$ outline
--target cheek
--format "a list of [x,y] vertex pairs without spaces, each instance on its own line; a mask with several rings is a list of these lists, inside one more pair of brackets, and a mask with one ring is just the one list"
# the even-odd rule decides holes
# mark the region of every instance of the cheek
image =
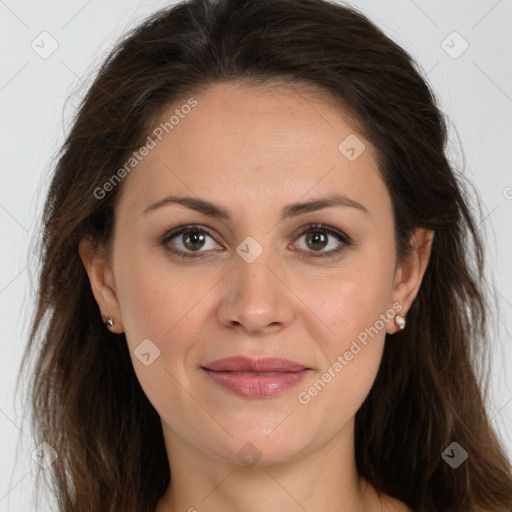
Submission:
[[[126,266],[126,271],[119,271],[119,279],[122,284],[119,288],[120,292],[118,296],[125,330],[128,340],[134,343],[137,339],[141,340],[147,338],[157,337],[164,310],[163,298],[161,294],[161,290],[157,287],[159,282],[152,274],[143,272],[141,268],[135,265]],[[172,293],[171,289],[168,293]],[[171,314],[170,310],[167,314]]]
[[194,293],[184,293],[178,278],[169,276],[169,269],[163,265],[134,248],[129,248],[124,253],[120,249],[119,254],[124,254],[116,259],[116,279],[119,302],[125,331],[128,343],[132,351],[143,339],[149,339],[153,341],[162,349],[161,341],[166,333],[175,326],[180,326],[179,321],[190,307],[188,304],[193,298]]
[[[362,294],[359,282],[344,287],[342,291],[336,295],[337,308],[333,308],[329,320],[332,332],[328,338],[324,350],[327,357],[326,370],[337,362],[341,364],[343,368],[338,365],[330,370],[347,376],[351,375],[348,386],[352,387],[353,382],[370,377],[372,373],[377,373],[386,332],[387,321],[390,317],[386,300],[386,295],[382,289],[382,293]],[[364,368],[368,368],[370,372],[360,371]]]
[[[194,288],[181,282],[183,279],[169,273],[169,269],[147,256],[139,256],[134,249],[128,258],[118,260],[116,270],[116,282],[119,282],[118,295],[126,338],[135,373],[147,397],[161,415],[171,407],[188,408],[191,403],[181,403],[182,395],[176,381],[187,385],[187,377],[183,363],[187,355],[188,345],[191,334],[190,325],[187,321],[195,303],[199,301],[200,295]],[[150,353],[145,362],[142,355],[146,353]]]
[[[364,342],[364,333],[376,327],[379,332],[385,333],[387,323],[392,317],[389,311],[391,304],[393,273],[393,262],[392,258],[372,259],[357,258],[361,261],[355,261],[343,267],[335,278],[330,277],[323,287],[315,288],[316,302],[318,306],[318,315],[329,329],[330,350],[341,351],[350,346],[351,341],[359,336],[360,340]],[[382,321],[382,315],[387,315],[386,320]]]
[[327,408],[338,415],[340,421],[348,420],[358,409],[368,394],[379,368],[383,350],[387,324],[392,321],[394,313],[390,302],[392,290],[393,264],[392,258],[367,261],[350,266],[350,271],[341,272],[335,280],[329,279],[329,289],[333,291],[328,295],[319,288],[316,292],[317,309],[318,316],[327,327],[325,336],[321,338],[323,358],[316,379],[309,388],[299,390],[305,393],[299,403],[315,403],[314,407]]
[[362,294],[359,281],[345,285],[333,299],[333,305],[327,320],[333,332],[321,339],[322,360],[313,379],[297,390],[297,401],[309,417],[325,417],[332,418],[323,426],[333,434],[355,415],[370,391],[380,366],[386,333],[386,322],[382,319],[389,310],[386,306],[384,289],[382,293]]
[[344,289],[336,295],[337,308],[333,308],[330,323],[334,332],[335,345],[338,350],[349,349],[351,340],[357,339],[363,343],[377,336],[377,332],[384,334],[390,317],[390,292],[387,288],[373,289],[369,291],[362,291],[360,283],[352,283],[342,288]]

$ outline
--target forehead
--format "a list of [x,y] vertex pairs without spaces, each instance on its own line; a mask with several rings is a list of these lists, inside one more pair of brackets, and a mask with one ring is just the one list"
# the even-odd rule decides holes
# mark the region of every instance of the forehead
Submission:
[[[353,200],[374,200],[387,193],[376,163],[374,148],[361,135],[353,118],[330,96],[320,91],[283,85],[249,86],[233,83],[220,83],[212,86],[199,94],[184,98],[162,109],[153,129],[164,128],[161,140],[154,138],[155,145],[128,176],[120,203],[140,212],[151,201],[156,201],[167,193],[181,192],[224,202],[228,196],[231,204],[244,208],[244,201],[250,198],[253,203],[270,205],[274,202],[294,202],[307,195],[313,197],[335,191],[353,196]],[[184,107],[195,103],[194,108]]]

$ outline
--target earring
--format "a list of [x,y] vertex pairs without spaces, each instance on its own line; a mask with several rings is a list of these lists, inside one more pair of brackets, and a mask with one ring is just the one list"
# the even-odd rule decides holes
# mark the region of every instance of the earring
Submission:
[[110,316],[106,315],[108,316],[105,316],[105,320],[104,322],[107,327],[108,328],[112,328],[114,325],[114,319]]
[[401,330],[405,329],[406,324],[406,320],[405,315],[397,314],[394,316],[395,322],[399,328]]

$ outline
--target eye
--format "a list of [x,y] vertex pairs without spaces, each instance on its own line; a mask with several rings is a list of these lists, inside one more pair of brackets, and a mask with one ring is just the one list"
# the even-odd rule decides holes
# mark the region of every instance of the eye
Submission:
[[[309,225],[300,234],[298,240],[305,236],[305,246],[298,248],[307,253],[302,256],[307,258],[312,257],[319,257],[323,258],[336,256],[345,248],[351,245],[351,240],[346,234],[330,226],[323,224]],[[333,249],[320,253],[330,245],[334,245]],[[296,243],[292,244],[296,247],[301,244]],[[330,238],[336,239],[331,242]],[[339,242],[336,245],[335,241]]]
[[162,240],[161,244],[165,246],[166,250],[173,254],[184,257],[201,257],[203,254],[192,254],[195,253],[203,253],[216,247],[212,246],[208,247],[208,238],[214,239],[207,230],[197,225],[188,225],[179,227],[166,234]]
[[[178,227],[170,231],[162,238],[161,243],[167,251],[181,257],[203,257],[205,252],[223,248],[214,242],[214,238],[207,229],[197,225],[187,225]],[[345,248],[352,244],[351,240],[346,234],[330,226],[323,224],[309,225],[299,234],[298,241],[305,235],[305,246],[301,247],[296,247],[301,245],[297,241],[292,244],[292,248],[299,248],[301,252],[304,252],[303,257],[319,257],[323,258],[336,256]],[[335,246],[331,250],[323,252],[331,243]],[[208,247],[208,238],[212,241]],[[335,238],[331,242],[330,238]]]

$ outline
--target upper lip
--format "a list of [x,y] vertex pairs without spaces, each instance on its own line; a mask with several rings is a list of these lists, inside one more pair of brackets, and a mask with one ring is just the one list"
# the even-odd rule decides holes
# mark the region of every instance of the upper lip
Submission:
[[266,357],[258,359],[254,359],[242,356],[232,357],[220,359],[207,364],[203,368],[214,371],[255,372],[295,372],[304,370],[309,368],[299,363],[286,359],[274,357]]

